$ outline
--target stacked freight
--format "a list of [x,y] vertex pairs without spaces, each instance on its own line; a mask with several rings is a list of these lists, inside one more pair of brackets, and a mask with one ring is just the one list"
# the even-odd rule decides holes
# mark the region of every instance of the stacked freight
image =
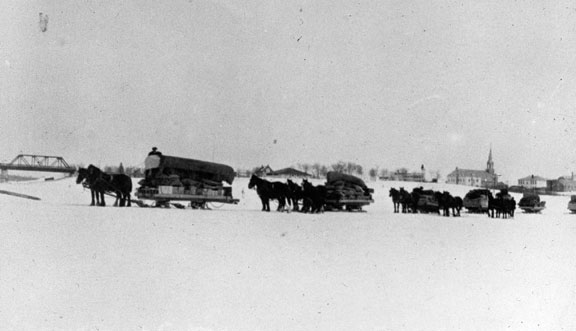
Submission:
[[141,182],[136,195],[141,199],[154,200],[157,205],[166,205],[171,201],[189,201],[192,208],[206,208],[206,202],[238,203],[238,200],[232,197],[232,187],[223,185],[223,181],[231,185],[235,176],[233,169],[226,165],[191,159],[155,154],[151,154],[145,159],[146,176]]
[[332,209],[361,210],[362,206],[367,205],[373,202],[372,195],[374,191],[373,189],[367,187],[363,180],[355,176],[334,172],[328,172],[327,177],[327,181],[325,185],[327,194],[326,199],[326,209]]

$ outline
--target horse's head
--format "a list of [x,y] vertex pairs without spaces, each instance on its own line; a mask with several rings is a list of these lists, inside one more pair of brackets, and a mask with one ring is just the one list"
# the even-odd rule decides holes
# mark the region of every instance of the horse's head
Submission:
[[86,168],[79,168],[78,171],[78,176],[76,180],[76,183],[79,184],[83,182],[84,180],[88,178],[88,172]]
[[254,188],[257,185],[258,181],[259,178],[255,175],[253,174],[250,179],[248,186],[249,190],[250,189]]
[[391,188],[389,191],[389,196],[392,197],[396,195],[397,195],[398,191],[394,188]]

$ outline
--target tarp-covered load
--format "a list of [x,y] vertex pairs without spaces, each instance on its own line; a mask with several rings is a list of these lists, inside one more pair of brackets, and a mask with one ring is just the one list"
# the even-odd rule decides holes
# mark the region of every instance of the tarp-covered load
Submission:
[[207,208],[207,202],[238,203],[238,199],[233,199],[231,186],[224,186],[224,182],[231,185],[235,177],[235,173],[232,167],[223,164],[171,156],[156,154],[149,155],[145,160],[145,178],[139,182],[140,186],[137,191],[136,196],[141,199],[154,200],[156,206],[178,205],[169,201],[189,201],[192,208]]
[[492,196],[492,194],[490,190],[486,189],[476,189],[469,191],[465,196],[465,198],[472,199],[476,199],[481,197],[482,196],[488,196],[486,197]]
[[518,204],[519,208],[520,208],[526,212],[539,212],[545,208],[546,202],[540,200],[540,196],[538,194],[532,193],[525,193],[523,197],[520,200]]
[[327,173],[327,184],[330,184],[339,181],[341,181],[345,183],[357,185],[363,188],[367,188],[367,187],[363,180],[359,178],[352,175],[350,175],[338,172],[337,172],[332,171]]
[[335,207],[343,207],[344,205],[349,209],[359,209],[362,205],[366,205],[373,202],[371,193],[373,193],[373,189],[367,187],[363,180],[357,177],[351,175],[335,172],[328,172],[327,175],[326,189],[327,195],[327,200],[334,202]]
[[519,202],[519,205],[520,207],[525,206],[536,206],[540,203],[540,199],[539,195],[535,194],[524,194],[524,195]]
[[[204,180],[208,180],[219,183],[224,182],[232,185],[235,175],[233,168],[227,165],[197,160],[171,156],[161,155],[162,156],[152,155],[145,160],[145,165],[147,170],[157,169],[158,171],[154,174],[167,176],[174,175],[178,175],[182,179],[186,178],[199,181]],[[159,162],[155,161],[159,158]]]
[[473,189],[466,194],[463,200],[463,207],[467,208],[471,212],[484,212],[488,210],[489,204],[489,200],[492,195],[491,191],[487,189]]

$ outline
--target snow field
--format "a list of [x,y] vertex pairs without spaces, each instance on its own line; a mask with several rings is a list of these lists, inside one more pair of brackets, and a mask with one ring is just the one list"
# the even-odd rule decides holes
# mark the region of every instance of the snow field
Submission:
[[[411,189],[416,183],[372,182],[375,203],[365,208],[366,213],[330,212],[319,214],[262,212],[256,192],[247,188],[247,179],[239,178],[234,182],[233,195],[241,200],[238,205],[216,205],[214,210],[131,208],[114,208],[112,198],[107,198],[108,207],[89,207],[90,193],[70,178],[51,182],[0,183],[0,189],[41,197],[41,202],[0,195],[0,317],[6,330],[395,330],[570,330],[576,328],[576,248],[576,215],[569,214],[566,208],[569,198],[543,196],[548,208],[540,215],[523,214],[518,209],[515,219],[490,219],[486,216],[463,213],[461,218],[394,214],[388,192],[390,187]],[[424,184],[425,188],[444,190],[463,197],[470,188],[443,184]]]

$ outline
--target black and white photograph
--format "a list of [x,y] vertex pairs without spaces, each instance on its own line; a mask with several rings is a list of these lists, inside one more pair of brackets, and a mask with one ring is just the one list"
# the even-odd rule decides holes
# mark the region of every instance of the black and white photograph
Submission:
[[423,1],[337,1],[170,0],[82,1],[8,0],[0,2],[0,330],[292,331],[576,330],[576,4],[572,1]]

